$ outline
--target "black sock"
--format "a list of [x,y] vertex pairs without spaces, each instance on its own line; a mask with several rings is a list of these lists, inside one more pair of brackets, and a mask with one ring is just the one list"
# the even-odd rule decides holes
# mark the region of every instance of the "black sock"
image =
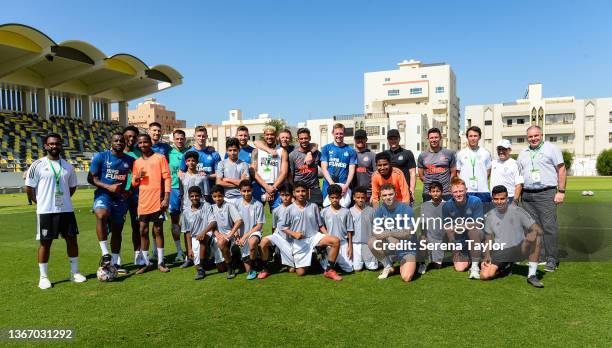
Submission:
[[330,262],[332,261],[328,261],[328,264],[325,270],[326,271],[328,271],[335,268],[336,264],[336,261]]

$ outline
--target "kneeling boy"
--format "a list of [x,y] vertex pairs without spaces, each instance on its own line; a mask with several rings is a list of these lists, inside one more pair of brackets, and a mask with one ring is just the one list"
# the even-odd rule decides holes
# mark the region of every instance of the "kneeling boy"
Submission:
[[262,203],[253,199],[253,186],[250,180],[246,179],[239,182],[239,187],[243,200],[237,204],[238,211],[243,220],[240,236],[236,241],[236,244],[241,247],[242,257],[247,274],[247,280],[252,280],[257,277],[257,273],[255,269],[257,251],[262,235],[262,230],[265,219],[264,211]]
[[232,265],[231,248],[235,239],[239,238],[240,227],[242,226],[243,222],[236,207],[232,204],[224,200],[225,191],[223,187],[215,184],[211,190],[212,197],[214,202],[213,209],[214,218],[217,223],[217,231],[215,231],[212,241],[212,249],[218,269],[222,271],[221,263],[225,261],[225,267],[227,270],[227,279],[233,279],[236,275]]
[[212,235],[212,231],[216,228],[216,221],[212,210],[212,206],[205,202],[202,202],[202,192],[199,186],[191,186],[188,191],[188,195],[191,202],[191,207],[183,210],[182,228],[182,232],[186,234],[185,239],[189,241],[188,255],[190,259],[194,260],[196,267],[196,275],[195,280],[199,280],[205,278],[205,271],[203,266],[203,262],[206,252],[206,248]]

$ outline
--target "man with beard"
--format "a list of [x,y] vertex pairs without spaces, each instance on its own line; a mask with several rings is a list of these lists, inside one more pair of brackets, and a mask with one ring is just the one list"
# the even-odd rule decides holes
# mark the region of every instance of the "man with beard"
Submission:
[[[289,154],[289,168],[288,181],[291,186],[296,182],[300,181],[305,183],[308,187],[308,201],[316,204],[321,208],[323,201],[323,196],[319,186],[318,171],[321,155],[318,150],[311,151],[312,144],[310,143],[311,137],[309,129],[305,128],[300,128],[297,133],[299,145],[294,151]],[[314,159],[307,164],[307,156],[309,155]]]

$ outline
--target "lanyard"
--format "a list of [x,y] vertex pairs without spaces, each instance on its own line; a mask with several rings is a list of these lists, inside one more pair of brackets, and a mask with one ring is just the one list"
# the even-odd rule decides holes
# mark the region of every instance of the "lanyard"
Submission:
[[471,156],[470,155],[470,160],[472,168],[472,177],[475,177],[475,168],[477,157],[477,151],[473,151],[472,149],[472,151],[474,155],[473,157]]
[[542,145],[543,147],[544,142],[541,142],[536,149],[532,150],[531,148],[528,148],[530,153],[531,162],[532,166],[532,171],[534,171],[535,170],[533,160],[537,154],[541,151]]
[[51,168],[53,172],[56,184],[56,191],[61,193],[60,180],[62,173],[61,159],[59,159],[59,173],[56,171],[51,161],[47,158],[49,165]]

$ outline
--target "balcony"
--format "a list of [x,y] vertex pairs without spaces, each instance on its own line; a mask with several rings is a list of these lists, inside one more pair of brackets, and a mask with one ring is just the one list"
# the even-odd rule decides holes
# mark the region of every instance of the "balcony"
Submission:
[[445,100],[430,101],[430,102],[432,109],[437,110],[447,110],[448,106],[448,100],[443,99]]
[[530,125],[517,125],[511,126],[503,125],[501,132],[502,137],[517,136],[525,136],[526,134],[527,129]]
[[573,134],[575,131],[575,127],[574,123],[556,123],[554,124],[545,124],[544,127],[544,133],[547,134]]

